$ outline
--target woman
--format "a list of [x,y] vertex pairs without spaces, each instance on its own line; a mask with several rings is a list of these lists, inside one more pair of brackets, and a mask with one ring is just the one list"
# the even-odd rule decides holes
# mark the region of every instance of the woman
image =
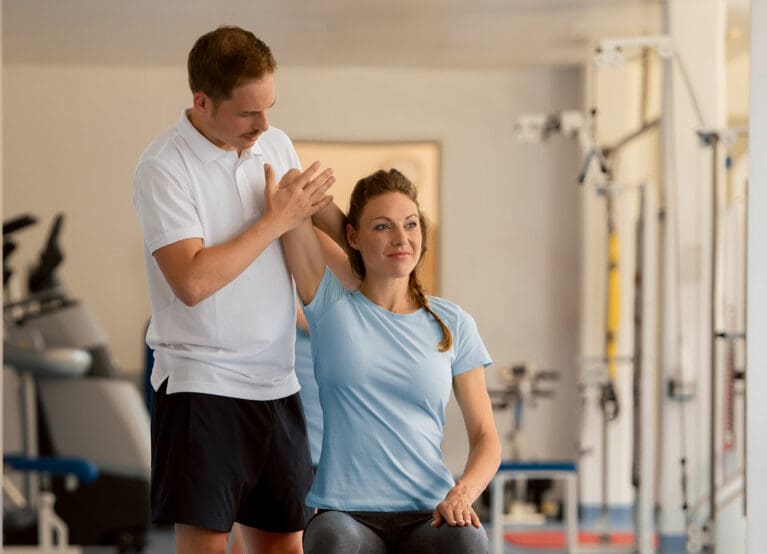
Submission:
[[[361,280],[359,291],[347,291],[327,268],[310,222],[283,236],[283,246],[311,330],[313,356],[324,417],[323,443],[318,472],[306,503],[320,510],[304,531],[304,553],[381,553],[396,552],[460,554],[487,552],[487,538],[472,505],[494,475],[500,461],[500,446],[482,370],[491,360],[479,336],[474,320],[453,302],[424,295],[416,271],[423,257],[426,229],[414,186],[397,170],[377,172],[359,181],[353,191],[345,231],[350,264]],[[451,384],[460,407],[467,430],[470,449],[464,472],[456,483],[443,462],[440,447]]]

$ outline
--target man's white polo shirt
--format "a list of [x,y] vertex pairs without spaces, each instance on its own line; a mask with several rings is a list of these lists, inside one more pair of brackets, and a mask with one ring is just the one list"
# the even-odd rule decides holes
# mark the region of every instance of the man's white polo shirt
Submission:
[[154,350],[155,360],[151,380],[155,390],[168,378],[167,392],[197,392],[244,399],[267,400],[285,397],[299,391],[299,384],[294,372],[295,302],[293,283],[285,262],[279,240],[273,241],[241,275],[210,297],[193,307],[186,306],[174,295],[152,255],[157,249],[183,239],[202,238],[205,247],[228,241],[250,226],[264,214],[264,161],[272,164],[278,181],[289,169],[301,166],[292,144],[285,133],[273,127],[259,137],[255,145],[241,154],[216,147],[193,127],[184,112],[175,126],[156,138],[141,155],[134,178],[133,203],[138,213],[144,237],[145,264],[148,278],[152,315],[146,341]]

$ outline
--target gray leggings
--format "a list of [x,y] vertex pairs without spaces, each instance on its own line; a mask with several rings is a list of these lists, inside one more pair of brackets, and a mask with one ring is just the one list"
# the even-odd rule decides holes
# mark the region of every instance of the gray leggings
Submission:
[[464,527],[451,527],[445,523],[439,528],[431,527],[432,511],[380,512],[356,512],[320,511],[307,525],[303,538],[304,554],[486,554],[488,550],[488,540],[484,528]]

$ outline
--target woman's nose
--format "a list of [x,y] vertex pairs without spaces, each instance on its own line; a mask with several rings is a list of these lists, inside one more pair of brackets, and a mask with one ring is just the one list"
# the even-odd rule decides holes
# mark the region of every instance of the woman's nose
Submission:
[[393,244],[402,244],[406,242],[406,235],[403,229],[396,228],[393,234],[392,241]]

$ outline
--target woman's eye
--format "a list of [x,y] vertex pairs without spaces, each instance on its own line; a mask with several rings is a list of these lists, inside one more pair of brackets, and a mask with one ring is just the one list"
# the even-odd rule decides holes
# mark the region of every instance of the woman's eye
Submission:
[[385,224],[379,224],[375,226],[374,229],[378,231],[385,230],[389,227]]
[[417,222],[413,221],[410,221],[406,223],[406,227],[409,229],[413,229],[417,227]]

